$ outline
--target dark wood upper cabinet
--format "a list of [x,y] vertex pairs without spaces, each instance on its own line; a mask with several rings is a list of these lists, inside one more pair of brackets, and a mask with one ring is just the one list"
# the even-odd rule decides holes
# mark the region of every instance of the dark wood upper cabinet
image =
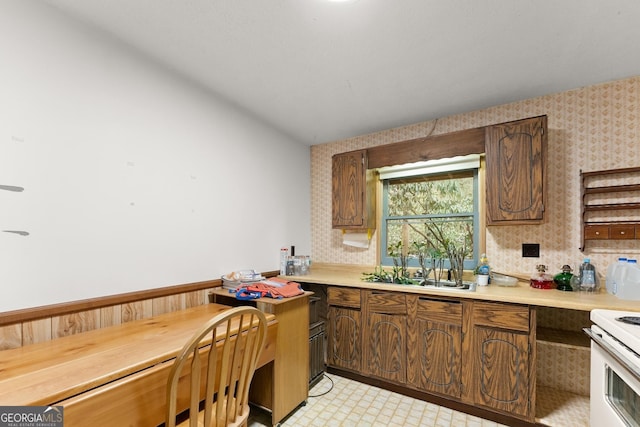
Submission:
[[367,149],[337,154],[332,157],[332,227],[343,229],[375,229],[375,172],[368,169]]
[[533,118],[490,126],[486,127],[485,134],[487,206],[487,225],[533,224],[542,222],[544,218],[544,168],[547,140],[547,116],[541,116]]
[[375,169],[379,167],[486,152],[486,185],[487,225],[537,224],[543,222],[545,201],[544,182],[547,136],[547,115],[533,118],[427,137],[337,154],[332,157],[332,228],[337,229],[376,229],[375,203],[377,175]]

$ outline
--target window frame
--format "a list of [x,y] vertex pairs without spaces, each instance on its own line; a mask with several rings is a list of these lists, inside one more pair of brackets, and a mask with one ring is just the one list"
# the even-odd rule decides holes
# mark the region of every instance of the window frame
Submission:
[[[458,175],[467,175],[472,174],[473,178],[473,257],[464,260],[464,270],[473,270],[478,264],[481,250],[480,245],[480,214],[479,185],[480,165],[472,167],[452,170],[446,173],[454,178]],[[381,177],[382,191],[382,205],[380,221],[380,238],[379,255],[380,265],[385,266],[394,266],[393,257],[387,256],[388,241],[387,240],[387,221],[389,220],[388,191],[388,186],[390,181],[401,178],[401,176],[397,174],[390,178],[385,178]],[[406,177],[434,176],[443,175],[442,170],[435,170],[429,174],[429,172],[418,175],[409,173]],[[415,216],[404,216],[392,217],[391,219],[395,220],[421,218],[429,217],[430,214]],[[419,267],[417,258],[411,257],[408,260],[408,267]],[[449,269],[451,265],[447,257],[444,261],[444,268]],[[470,216],[466,213],[462,214],[453,214],[452,217],[459,216]]]

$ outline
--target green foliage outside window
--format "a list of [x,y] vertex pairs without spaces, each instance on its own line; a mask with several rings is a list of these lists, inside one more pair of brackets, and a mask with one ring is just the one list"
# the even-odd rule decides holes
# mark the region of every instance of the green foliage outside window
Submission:
[[473,264],[474,255],[475,191],[474,171],[465,171],[452,174],[445,174],[434,176],[424,176],[389,180],[385,182],[385,211],[383,219],[385,221],[386,253],[383,259],[392,259],[395,264],[397,259],[413,260],[413,265],[425,267],[425,259],[449,259],[453,257],[452,249],[456,252],[456,258],[460,258],[461,253],[467,264]]

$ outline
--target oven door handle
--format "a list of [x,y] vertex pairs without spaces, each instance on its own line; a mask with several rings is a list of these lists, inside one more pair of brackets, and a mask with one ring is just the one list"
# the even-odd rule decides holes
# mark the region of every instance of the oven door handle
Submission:
[[583,328],[583,330],[595,343],[612,357],[619,363],[638,381],[640,381],[640,371],[637,366],[636,366],[623,354],[604,340],[602,337],[594,332],[589,328]]

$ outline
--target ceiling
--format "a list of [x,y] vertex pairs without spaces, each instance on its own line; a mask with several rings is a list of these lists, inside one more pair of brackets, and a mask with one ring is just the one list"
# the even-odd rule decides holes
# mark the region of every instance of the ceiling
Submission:
[[640,1],[632,0],[354,0],[340,3],[321,0],[46,0],[49,4],[113,36],[304,144],[311,145],[350,137],[626,77],[640,75]]

